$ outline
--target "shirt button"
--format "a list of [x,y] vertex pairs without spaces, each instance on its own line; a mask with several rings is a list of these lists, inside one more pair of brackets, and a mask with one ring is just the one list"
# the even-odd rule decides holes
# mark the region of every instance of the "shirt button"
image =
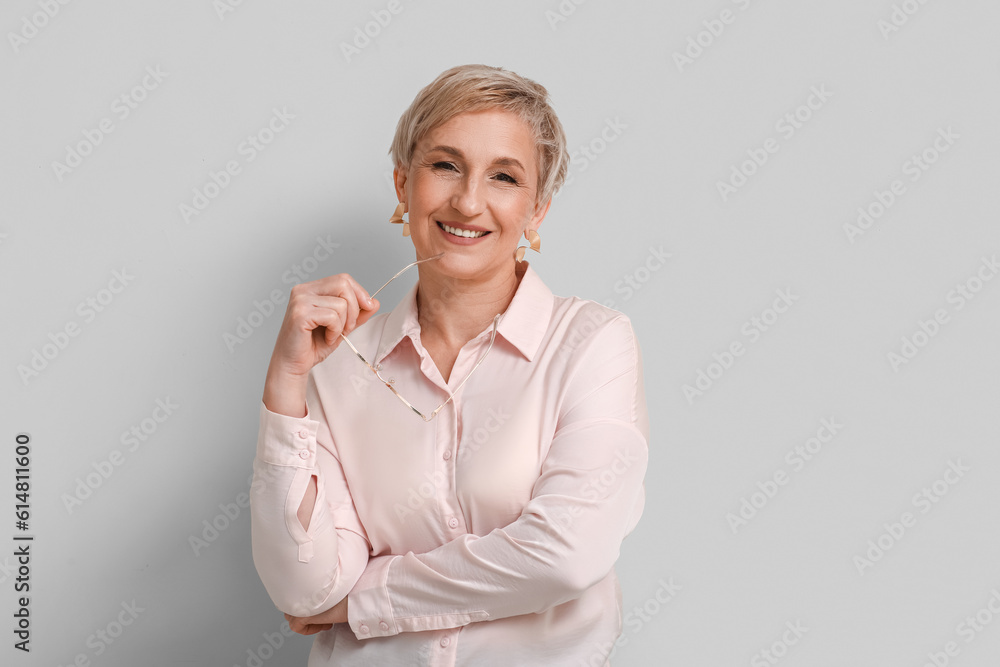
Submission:
[[310,454],[308,450],[302,449],[304,450],[300,450],[299,454],[300,458],[304,459],[308,459]]
[[304,430],[300,430],[297,434],[298,437],[302,439],[306,439],[310,436],[309,435],[308,431]]
[[380,627],[383,631],[387,631],[389,630],[389,626],[386,622],[382,621],[381,623],[380,621]]
[[359,631],[363,634],[367,634],[369,632],[369,628],[366,624],[362,623],[359,627]]
[[443,459],[445,460],[449,460],[451,457],[451,452],[449,451],[445,451],[443,454]]
[[459,524],[457,518],[451,517],[453,518],[449,519],[448,524],[451,528],[457,528]]
[[450,638],[448,637],[444,637],[440,639],[440,644],[442,647],[446,647],[450,645]]

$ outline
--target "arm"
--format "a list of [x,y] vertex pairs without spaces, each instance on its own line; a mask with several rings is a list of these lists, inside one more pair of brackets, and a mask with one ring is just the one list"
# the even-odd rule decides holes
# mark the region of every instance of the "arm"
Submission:
[[618,557],[621,541],[635,527],[644,504],[643,479],[647,463],[648,420],[642,381],[641,355],[629,321],[624,315],[613,317],[580,344],[557,429],[529,501],[516,521],[485,536],[467,534],[426,553],[373,557],[348,597],[348,622],[359,639],[399,633],[456,627],[470,623],[542,611],[576,598],[610,573]]
[[[262,401],[260,407],[260,425],[251,491],[251,524],[253,559],[259,575],[272,600],[281,611],[298,616],[310,616],[330,608],[347,595],[363,571],[369,555],[367,537],[359,520],[315,390],[315,385],[310,372],[304,418],[271,412]],[[315,502],[310,506],[307,491],[310,484],[315,484]]]

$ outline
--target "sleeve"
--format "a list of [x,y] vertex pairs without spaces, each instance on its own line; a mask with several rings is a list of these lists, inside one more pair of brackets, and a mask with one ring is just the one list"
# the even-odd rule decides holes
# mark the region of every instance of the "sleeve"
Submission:
[[648,424],[639,348],[628,317],[618,313],[579,345],[568,379],[557,428],[528,503],[515,521],[484,536],[467,534],[424,554],[386,555],[372,558],[348,598],[348,622],[358,639],[462,626],[468,623],[539,612],[578,597],[612,571],[624,537],[634,529],[645,504],[644,478],[648,455]]
[[[311,372],[307,393],[307,415],[297,419],[269,411],[261,400],[259,432],[250,494],[252,551],[255,567],[272,600],[279,610],[297,616],[310,616],[331,608],[348,594],[364,570],[370,551],[367,536],[360,522],[319,401]],[[307,532],[296,515],[311,477],[317,476],[317,497]]]

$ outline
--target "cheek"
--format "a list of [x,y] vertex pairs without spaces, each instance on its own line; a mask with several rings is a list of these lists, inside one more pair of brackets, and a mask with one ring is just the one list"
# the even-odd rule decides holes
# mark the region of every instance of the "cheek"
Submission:
[[502,214],[505,225],[513,231],[518,232],[530,219],[533,208],[520,201],[506,208]]
[[448,189],[450,186],[447,179],[431,171],[420,170],[414,176],[412,183],[414,192],[418,193],[422,196],[434,196]]
[[533,209],[533,198],[527,193],[519,191],[499,190],[491,194],[491,206],[494,211],[505,220],[521,224],[529,218]]

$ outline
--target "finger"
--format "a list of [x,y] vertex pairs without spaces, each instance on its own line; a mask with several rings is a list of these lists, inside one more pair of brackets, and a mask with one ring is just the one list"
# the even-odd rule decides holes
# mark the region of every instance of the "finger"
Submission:
[[373,298],[371,307],[366,309],[362,309],[359,315],[356,326],[361,326],[377,312],[380,307],[380,303],[377,298]]
[[328,630],[332,628],[332,624],[309,624],[301,634],[306,635],[311,635],[316,634],[320,632]]
[[[310,309],[303,309],[301,316],[311,321],[303,326],[310,327],[314,334],[320,326],[325,327],[325,331],[321,331],[327,345],[333,345],[340,332],[347,332],[347,315],[349,308],[347,301],[343,298],[338,296],[325,296],[315,295],[309,301]],[[329,312],[337,313],[335,320],[330,317]],[[339,322],[342,326],[336,326]]]
[[[311,285],[315,291],[316,297],[335,297],[341,299],[346,307],[343,312],[345,325],[344,330],[345,335],[355,328],[358,315],[360,309],[359,300],[367,305],[368,294],[349,274],[339,274],[316,281]],[[320,299],[313,299],[318,303]]]
[[353,324],[347,320],[350,312],[350,308],[342,297],[318,297],[317,307],[325,307],[336,312],[341,318],[334,323],[343,323],[342,326],[329,326],[324,319],[325,330],[323,339],[328,346],[333,346],[341,334],[346,336],[366,322],[377,312],[381,304],[377,299],[373,299],[373,307],[369,309],[361,309]]
[[373,307],[367,290],[363,287],[348,273],[339,273],[334,276],[330,276],[313,281],[316,293],[331,296],[340,296],[348,303],[349,309],[347,320],[348,324],[347,331],[352,331],[356,326],[355,321],[360,310],[367,310]]
[[355,302],[361,310],[368,310],[372,309],[373,305],[370,295],[367,290],[363,287],[352,277],[347,274],[343,274],[348,278],[353,290],[353,294]]
[[309,625],[307,618],[301,617],[293,617],[293,619],[290,623],[290,627],[296,632],[300,634],[306,634],[306,630],[308,629]]
[[321,327],[327,327],[328,331],[327,339],[334,338],[345,329],[345,319],[343,301],[338,299],[342,305],[338,307],[329,308],[314,305],[303,309],[298,315],[301,321],[302,330],[315,334],[324,333],[317,330]]

